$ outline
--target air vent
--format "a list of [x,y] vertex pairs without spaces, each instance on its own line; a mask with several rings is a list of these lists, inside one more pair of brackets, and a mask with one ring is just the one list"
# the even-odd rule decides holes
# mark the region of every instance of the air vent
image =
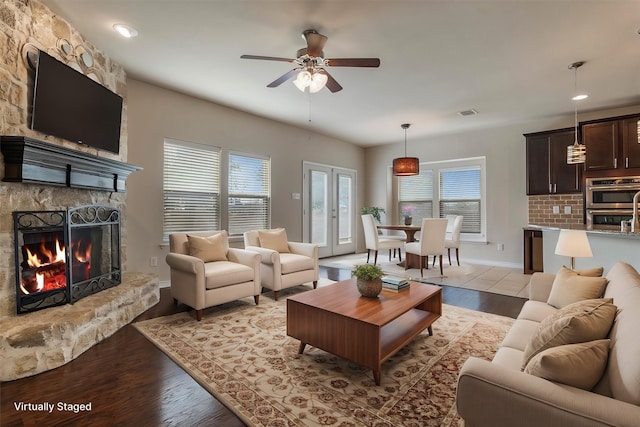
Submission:
[[468,116],[472,116],[478,114],[478,112],[474,109],[468,109],[470,110],[465,110],[458,112],[459,115],[464,117]]

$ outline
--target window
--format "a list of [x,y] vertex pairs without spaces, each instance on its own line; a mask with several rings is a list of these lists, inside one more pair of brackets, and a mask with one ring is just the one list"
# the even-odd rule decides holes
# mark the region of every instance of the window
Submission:
[[164,140],[163,200],[163,240],[168,241],[168,235],[175,232],[214,230],[220,229],[220,149],[216,147],[168,139]]
[[447,215],[462,215],[464,219],[462,227],[462,233],[481,233],[481,171],[479,166],[470,166],[470,167],[447,169],[440,169],[440,183],[439,216],[444,219]]
[[480,157],[420,164],[420,175],[398,178],[398,201],[399,217],[402,217],[403,208],[410,207],[415,208],[413,215],[413,224],[420,225],[422,218],[444,218],[448,215],[460,215],[464,216],[462,228],[462,239],[468,241],[486,241],[486,207],[484,202],[485,158]]
[[412,210],[413,223],[418,225],[422,223],[422,218],[429,218],[433,217],[433,171],[427,167],[421,166],[419,175],[403,177],[399,177],[399,212],[402,213],[406,209]]
[[228,191],[229,235],[242,235],[245,231],[270,228],[270,159],[261,156],[237,153],[231,152],[229,156]]

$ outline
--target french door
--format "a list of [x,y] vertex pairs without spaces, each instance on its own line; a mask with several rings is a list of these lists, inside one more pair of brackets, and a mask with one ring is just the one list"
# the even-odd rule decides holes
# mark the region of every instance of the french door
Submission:
[[319,257],[325,257],[356,252],[355,218],[356,171],[327,165],[304,162],[303,169],[303,181],[304,185],[303,198],[304,207],[303,212],[303,235],[304,241],[319,244]]

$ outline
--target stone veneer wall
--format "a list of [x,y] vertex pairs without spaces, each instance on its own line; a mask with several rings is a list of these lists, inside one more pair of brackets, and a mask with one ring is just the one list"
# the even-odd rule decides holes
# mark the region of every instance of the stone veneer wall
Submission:
[[[529,224],[535,225],[567,228],[569,226],[583,226],[583,198],[582,194],[569,194],[559,195],[555,194],[553,195],[537,195],[528,197],[528,210]],[[564,211],[565,206],[571,206],[571,214],[565,214]],[[553,206],[558,206],[560,211],[559,215],[553,213]]]
[[[127,151],[126,93],[126,75],[124,69],[85,40],[68,22],[52,13],[45,5],[33,0],[3,0],[0,5],[0,135],[12,135],[27,136],[76,150],[121,161],[126,161]],[[68,141],[50,137],[28,128],[30,95],[33,83],[33,74],[28,68],[23,58],[24,45],[30,43],[77,69],[82,69],[72,53],[67,54],[58,47],[61,40],[65,40],[74,48],[74,52],[86,51],[92,55],[94,64],[90,69],[84,70],[85,74],[96,76],[104,85],[124,98],[120,148],[120,155],[77,145]],[[0,182],[0,319],[16,316],[15,297],[15,275],[12,212],[16,210],[40,210],[61,209],[90,204],[104,204],[121,209],[122,255],[122,268],[126,271],[126,223],[125,194],[105,191],[90,191],[48,186]],[[4,162],[0,160],[0,174],[4,177]]]

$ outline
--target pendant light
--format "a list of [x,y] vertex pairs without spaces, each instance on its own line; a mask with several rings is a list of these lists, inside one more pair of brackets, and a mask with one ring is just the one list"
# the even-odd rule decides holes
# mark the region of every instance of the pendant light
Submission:
[[419,174],[419,159],[416,157],[407,157],[406,151],[407,143],[407,130],[410,126],[410,124],[402,124],[401,127],[404,131],[404,145],[405,153],[404,157],[397,158],[393,159],[393,175],[398,176],[411,176]]
[[585,163],[586,157],[586,149],[585,145],[579,143],[578,138],[578,111],[577,102],[581,100],[586,99],[589,95],[582,94],[578,94],[577,89],[577,69],[586,63],[583,61],[578,61],[569,65],[568,68],[574,70],[574,95],[572,98],[575,104],[574,115],[574,131],[575,139],[574,144],[567,147],[567,164],[578,164]]

